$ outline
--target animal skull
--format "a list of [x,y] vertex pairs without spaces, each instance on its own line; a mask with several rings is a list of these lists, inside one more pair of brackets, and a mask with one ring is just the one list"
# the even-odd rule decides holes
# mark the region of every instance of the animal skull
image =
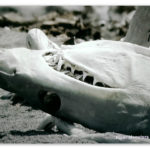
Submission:
[[[150,111],[150,52],[148,48],[125,42],[121,42],[102,40],[98,40],[96,41],[85,42],[72,46],[64,46],[59,48],[57,45],[52,42],[46,41],[46,43],[51,43],[43,50],[33,50],[22,48],[6,49],[0,51],[0,87],[4,89],[15,93],[24,98],[33,106],[35,106],[44,111],[57,117],[74,122],[79,123],[89,128],[102,132],[116,132],[128,134],[137,134],[150,135],[150,129],[149,125],[150,117],[149,118]],[[38,29],[33,39],[35,42],[38,36],[42,39],[43,35],[47,37]],[[29,48],[33,49],[37,48],[39,47],[27,37],[27,44],[30,40]],[[39,44],[42,40],[37,43],[41,46],[39,49],[44,48]],[[46,37],[43,42],[48,39]],[[31,36],[30,31],[28,36]]]

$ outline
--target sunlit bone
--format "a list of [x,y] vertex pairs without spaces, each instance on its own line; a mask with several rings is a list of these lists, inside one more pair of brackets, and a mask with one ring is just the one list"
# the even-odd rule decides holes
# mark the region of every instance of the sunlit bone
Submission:
[[[48,39],[46,35],[42,32],[39,30],[33,29],[29,31],[29,33],[26,38],[26,42],[27,48],[34,49],[34,50],[47,49],[47,48],[50,49],[50,48],[59,49],[59,47],[53,42],[49,40]],[[38,34],[41,34],[42,38],[41,40],[41,37],[37,37]]]
[[[0,86],[5,89],[16,93],[30,102],[31,105],[35,105],[46,112],[52,114],[57,117],[63,118],[72,122],[76,122],[94,130],[104,132],[118,132],[128,134],[132,134],[149,135],[150,131],[149,126],[149,115],[150,101],[149,103],[150,95],[149,93],[150,87],[149,79],[150,75],[150,71],[149,67],[150,63],[150,53],[149,49],[134,44],[111,41],[93,41],[79,44],[74,46],[70,49],[65,48],[65,50],[62,49],[64,61],[68,62],[72,65],[76,65],[82,70],[89,73],[91,75],[98,81],[110,86],[109,88],[91,85],[82,81],[77,80],[50,67],[44,58],[47,52],[55,53],[57,56],[59,49],[40,50],[38,51],[22,48],[7,50],[1,50],[0,57]],[[79,130],[68,124],[68,127],[64,126],[59,119],[55,118],[55,121],[58,127],[65,130],[72,129]],[[98,136],[101,142],[105,137],[109,142],[109,139],[106,135],[102,134]],[[88,137],[92,138],[96,136],[82,134],[82,137]],[[135,138],[136,142],[143,141],[150,141],[139,139],[139,140]],[[125,138],[129,140],[129,137]],[[116,134],[113,138],[115,139]],[[73,132],[72,134],[77,134]]]
[[[31,105],[35,105],[44,111],[60,118],[63,118],[72,122],[76,122],[100,132],[117,132],[129,134],[135,134],[137,131],[144,135],[149,135],[150,131],[149,124],[149,112],[150,100],[149,102],[150,94],[149,95],[150,85],[149,81],[150,73],[150,53],[149,49],[136,45],[123,42],[107,41],[94,41],[82,43],[69,50],[63,50],[63,59],[71,64],[76,65],[82,70],[87,72],[94,77],[100,82],[104,83],[110,86],[110,88],[92,85],[76,79],[58,71],[49,66],[43,56],[47,54],[47,50],[39,50],[39,51],[20,48],[1,50],[0,57],[0,86],[4,89],[14,92],[28,100]],[[49,94],[49,98],[45,101],[46,94],[49,90],[53,94]],[[90,44],[96,46],[89,48]]]

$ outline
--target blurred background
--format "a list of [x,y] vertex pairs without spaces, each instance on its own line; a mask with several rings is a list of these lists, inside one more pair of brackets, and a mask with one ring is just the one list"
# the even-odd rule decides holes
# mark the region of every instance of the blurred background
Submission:
[[134,14],[135,10],[135,6],[22,6],[12,7],[7,6],[5,7],[0,7],[0,47],[5,47],[9,48],[19,46],[25,46],[25,36],[28,31],[29,30],[36,27],[42,29],[49,37],[52,40],[58,44],[74,44],[82,41],[102,39],[120,40],[126,33],[131,19]]

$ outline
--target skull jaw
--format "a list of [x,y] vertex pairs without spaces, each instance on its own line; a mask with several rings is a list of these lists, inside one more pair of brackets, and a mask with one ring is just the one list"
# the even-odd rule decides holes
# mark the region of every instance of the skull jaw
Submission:
[[[99,131],[112,131],[130,134],[133,129],[138,130],[140,127],[136,126],[144,120],[145,114],[138,118],[138,114],[145,112],[145,107],[144,107],[146,103],[141,105],[137,106],[131,96],[135,94],[133,93],[130,94],[126,89],[119,89],[95,87],[91,85],[86,84],[72,78],[64,75],[50,68],[45,62],[40,55],[36,55],[35,57],[35,53],[27,52],[23,50],[22,52],[25,53],[25,58],[29,58],[28,61],[30,62],[26,62],[26,59],[21,58],[23,53],[14,50],[15,55],[17,60],[16,67],[17,72],[13,75],[0,72],[1,85],[0,86],[5,89],[13,92],[24,98],[33,106],[35,106],[42,110],[55,116],[79,123],[85,126],[93,129]],[[150,130],[147,128],[148,122],[143,122],[144,126],[141,130],[146,132],[147,134]],[[41,92],[46,93],[53,92],[49,94],[42,94],[47,97],[49,101],[43,102],[43,96],[41,97]],[[130,101],[130,105],[126,100],[131,97],[128,101]],[[9,58],[5,61],[9,62]],[[21,68],[20,66],[25,66]],[[130,109],[132,110],[130,113]],[[14,55],[10,56],[13,57]]]
[[[40,83],[40,85],[33,82],[29,82],[29,79],[27,79],[28,85],[32,85],[20,91],[14,89],[13,91],[23,97],[33,106],[35,106],[47,113],[51,114],[57,117],[63,118],[72,122],[79,123],[89,128],[102,132],[106,132],[110,131],[129,134],[136,132],[140,128],[136,125],[143,121],[142,115],[141,118],[134,116],[135,112],[140,113],[145,110],[142,105],[138,107],[132,103],[130,104],[130,108],[132,107],[133,112],[124,112],[124,108],[120,107],[120,103],[126,107],[129,105],[126,103],[126,99],[122,99],[122,103],[120,100],[120,97],[126,97],[127,93],[123,90],[119,89],[113,89],[97,88],[93,89],[89,86],[83,85],[75,85],[80,84],[67,79],[63,82],[62,81],[62,86],[54,82],[49,82],[49,86],[43,87],[42,88]],[[146,121],[145,125],[146,127],[142,130],[141,134],[147,134],[149,130],[147,127],[148,123]],[[44,95],[48,98],[46,103],[44,101]],[[65,83],[67,88],[63,89]],[[41,91],[43,92],[43,96],[41,96]],[[50,93],[47,95],[45,95],[46,92]],[[55,83],[55,87],[51,86]],[[31,76],[30,81],[33,81]],[[80,90],[75,87],[80,87]],[[22,79],[19,81],[17,82],[22,82]],[[15,81],[18,79],[16,77]],[[38,82],[41,83],[43,81]],[[72,87],[70,91],[70,87]],[[82,91],[81,93],[81,89],[83,89]],[[123,124],[120,123],[123,122]]]
[[[117,91],[115,90],[102,88],[102,89],[98,88],[92,89],[91,86],[84,84],[83,85],[78,82],[74,82],[71,78],[67,78],[63,80],[60,85],[54,82],[56,81],[52,81],[47,79],[44,80],[49,83],[47,86],[41,86],[41,83],[43,83],[37,75],[35,78],[32,76],[26,76],[21,77],[21,75],[13,76],[3,76],[4,81],[7,81],[8,87],[4,86],[2,88],[16,93],[20,96],[27,100],[31,106],[41,109],[45,112],[72,122],[76,122],[81,124],[89,128],[99,131],[114,131],[123,132],[123,128],[118,131],[118,127],[113,125],[109,125],[111,124],[110,116],[112,118],[116,118],[115,123],[118,119],[118,116],[111,115],[111,112],[117,111],[117,105],[115,102],[117,99]],[[46,95],[49,101],[45,103],[44,99]],[[109,108],[113,108],[113,110],[105,111]],[[51,93],[49,97],[45,94],[47,93]],[[51,98],[51,94],[55,94],[56,96],[52,97]],[[111,107],[113,103],[115,106]],[[59,78],[55,79],[59,81]],[[64,89],[64,85],[67,87]],[[51,85],[56,85],[54,86]],[[81,87],[79,88],[76,87]]]

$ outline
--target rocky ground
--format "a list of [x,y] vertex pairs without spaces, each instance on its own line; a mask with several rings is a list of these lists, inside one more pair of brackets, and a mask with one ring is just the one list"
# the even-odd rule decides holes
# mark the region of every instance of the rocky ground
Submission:
[[[60,45],[63,44],[75,44],[84,41],[102,39],[106,39],[119,40],[124,37],[127,31],[129,24],[130,20],[134,13],[135,7],[101,7],[97,6],[93,7],[88,6],[84,7],[69,7],[65,6],[61,7],[23,7],[0,7],[0,48],[26,47],[26,43],[25,41],[28,30],[36,27],[41,29],[47,34],[50,39]],[[42,131],[38,131],[37,128],[38,125],[42,120],[45,115],[42,111],[33,109],[25,103],[20,100],[16,101],[11,101],[11,94],[7,91],[0,89],[0,143],[96,143],[96,142],[88,140],[70,137],[59,132]],[[79,125],[78,126],[88,132],[94,132],[83,127]]]

